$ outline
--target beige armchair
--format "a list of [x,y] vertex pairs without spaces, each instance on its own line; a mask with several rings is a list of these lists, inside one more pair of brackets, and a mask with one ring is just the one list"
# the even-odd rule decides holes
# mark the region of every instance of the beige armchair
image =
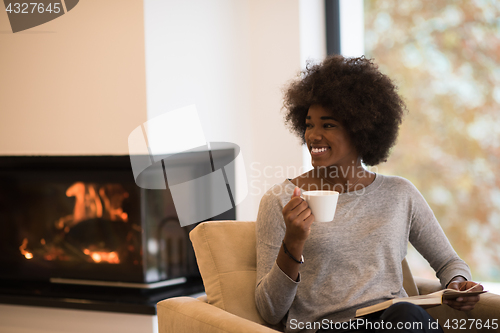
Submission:
[[[159,325],[159,333],[228,332],[243,333],[274,332],[281,331],[283,327],[271,327],[261,318],[255,305],[254,293],[256,281],[256,251],[255,222],[225,221],[215,221],[199,224],[190,234],[207,296],[198,298],[182,297],[170,298],[158,303],[157,310]],[[493,294],[483,294],[480,301],[473,311],[465,312],[456,311],[445,305],[429,309],[428,312],[442,324],[449,318],[464,319],[481,319],[484,323],[487,319],[500,321],[500,296]],[[440,289],[439,281],[417,279],[415,283],[406,261],[403,261],[404,287],[409,295],[425,294]],[[468,329],[460,332],[500,332],[491,328],[482,330]],[[445,328],[445,332],[452,332]]]

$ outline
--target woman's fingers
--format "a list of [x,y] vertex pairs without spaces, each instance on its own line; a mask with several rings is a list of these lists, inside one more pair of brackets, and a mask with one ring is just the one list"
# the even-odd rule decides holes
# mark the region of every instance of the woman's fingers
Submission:
[[293,192],[292,194],[292,198],[295,197],[300,196],[300,194],[301,192],[299,187],[295,187]]
[[302,198],[298,197],[294,197],[284,208],[283,211],[283,215],[285,218],[285,223],[288,218],[288,221],[292,221],[296,219],[298,215],[302,213],[304,210],[308,209],[308,204]]
[[309,220],[307,220],[312,214],[312,213],[309,207],[308,209],[307,203],[306,206],[301,206],[288,214],[287,219],[289,220],[289,224],[299,227],[301,226],[305,226],[309,227]]
[[309,228],[310,226],[314,221],[314,215],[313,215],[311,210],[309,209],[308,209],[310,213],[307,218],[304,219],[304,221]]
[[481,291],[483,290],[483,286],[481,284],[471,281],[466,281],[458,284],[458,290],[464,291],[467,290]]
[[458,297],[457,299],[453,300],[446,300],[442,303],[446,304],[455,309],[463,311],[469,311],[473,309],[476,304],[480,299],[480,298],[477,294],[476,296]]
[[295,209],[305,201],[300,197],[293,197],[289,202],[283,209],[283,211],[291,211]]
[[460,297],[454,300],[445,300],[444,303],[447,304],[454,304],[471,305],[476,304],[480,299],[480,297],[478,296],[471,296],[467,297]]
[[467,281],[466,285],[465,286],[466,289],[465,290],[472,288],[471,290],[476,291],[481,291],[483,290],[483,286],[481,284],[473,282],[474,281]]
[[454,306],[450,305],[450,307],[452,307],[454,309],[461,311],[470,311],[474,309],[474,305],[466,306],[465,304],[464,306],[460,305],[456,305]]
[[307,208],[302,211],[297,217],[296,219],[297,219],[299,223],[305,222],[304,224],[308,225],[310,223],[308,223],[310,219],[308,220],[309,217],[313,215],[312,214],[311,209],[307,207]]
[[447,305],[457,310],[465,311],[469,311],[473,309],[474,309],[476,302],[472,303],[454,302],[448,302]]
[[292,196],[291,200],[287,203],[283,209],[282,213],[285,221],[286,227],[286,231],[288,238],[294,240],[303,241],[307,238],[310,231],[310,227],[313,221],[314,221],[314,217],[306,201],[299,196],[300,192],[296,187]]
[[482,291],[484,287],[480,284],[472,281],[464,281],[462,282],[451,282],[448,286],[449,289],[451,289],[463,291],[470,289],[476,291]]
[[[463,311],[469,311],[473,309],[476,304],[480,299],[480,295],[475,295],[471,296],[460,296],[455,299],[451,300],[444,300],[443,303],[446,304],[455,309]],[[451,282],[448,286],[448,288],[458,290],[464,291],[469,289],[476,291],[483,291],[483,286],[479,284],[472,281],[462,281],[460,282]]]

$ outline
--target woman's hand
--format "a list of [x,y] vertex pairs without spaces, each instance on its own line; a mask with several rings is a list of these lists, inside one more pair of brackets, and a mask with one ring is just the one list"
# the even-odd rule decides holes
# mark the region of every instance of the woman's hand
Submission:
[[[480,297],[478,294],[474,296],[465,296],[459,297],[453,300],[444,300],[443,303],[448,305],[453,308],[457,310],[465,311],[469,311],[473,309],[476,303],[479,301]],[[479,291],[483,290],[483,286],[477,283],[470,281],[466,281],[463,277],[459,276],[454,278],[448,285],[447,288],[457,290],[463,291],[475,287],[471,290],[475,290]]]
[[276,262],[283,272],[295,281],[299,281],[299,269],[300,263],[296,261],[301,258],[304,245],[307,238],[310,232],[310,227],[314,219],[314,218],[308,205],[300,196],[300,188],[295,187],[292,197],[288,204],[286,204],[282,211],[283,216],[286,226],[286,230],[283,242],[287,248],[288,254],[285,253],[283,244],[280,248]]
[[303,244],[309,235],[311,225],[314,221],[314,217],[306,201],[300,197],[300,188],[295,186],[291,199],[287,205],[283,208],[282,212],[286,227],[285,239],[284,240],[286,244]]

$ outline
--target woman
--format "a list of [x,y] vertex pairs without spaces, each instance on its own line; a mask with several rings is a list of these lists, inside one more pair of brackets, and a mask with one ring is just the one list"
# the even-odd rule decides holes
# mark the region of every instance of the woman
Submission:
[[[308,66],[302,77],[290,85],[285,95],[286,121],[307,146],[311,154],[313,170],[272,187],[262,198],[257,219],[257,272],[256,305],[263,318],[271,324],[285,324],[285,332],[348,331],[365,331],[372,327],[367,322],[423,322],[423,330],[409,330],[408,332],[441,332],[441,328],[434,329],[433,320],[422,308],[402,302],[366,320],[364,329],[361,322],[352,324],[356,309],[394,298],[408,296],[402,286],[403,281],[401,262],[406,256],[408,240],[425,257],[436,271],[443,287],[458,289],[474,286],[468,266],[455,253],[423,197],[411,183],[403,178],[376,174],[365,170],[362,163],[374,166],[387,159],[390,149],[395,143],[404,112],[405,106],[391,80],[380,72],[373,62],[365,58],[347,58],[332,56],[319,65]],[[306,202],[299,196],[302,190],[337,190],[340,194],[334,221],[325,223],[314,223],[314,217]],[[448,305],[459,310],[471,310],[480,297],[475,296],[448,301]]]

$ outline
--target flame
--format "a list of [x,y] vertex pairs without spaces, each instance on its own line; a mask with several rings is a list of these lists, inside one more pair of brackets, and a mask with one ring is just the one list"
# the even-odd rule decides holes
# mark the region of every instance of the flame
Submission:
[[85,184],[81,182],[77,182],[70,186],[66,192],[67,196],[76,198],[72,219],[74,225],[84,220],[92,218],[98,218],[102,217],[103,213],[103,209],[102,204],[96,191],[94,185],[90,184]]
[[[129,197],[129,193],[125,191],[122,185],[110,183],[102,185],[95,183],[76,182],[67,188],[66,193],[66,197],[74,197],[75,201],[72,214],[59,218],[55,223],[56,228],[67,234],[74,226],[83,221],[94,219],[101,219],[109,221],[115,221],[128,222],[128,213],[124,212],[122,206],[125,199]],[[103,251],[103,246],[89,245],[89,248],[83,249],[83,253],[88,256],[89,261],[97,263],[101,263],[120,264],[120,259],[117,251]],[[41,239],[40,243],[47,249],[48,253],[44,254],[44,259],[49,260],[69,260],[63,249],[59,249],[50,245],[46,245],[45,239]],[[24,248],[28,245],[26,243]]]
[[27,245],[28,245],[28,241],[27,238],[24,238],[22,243],[19,249],[22,255],[24,255],[26,259],[31,259],[33,258],[33,254],[30,252],[26,251]]
[[123,200],[129,197],[129,195],[120,184],[106,184],[100,187],[96,184],[88,184],[81,182],[76,182],[69,187],[66,192],[66,197],[76,197],[73,214],[60,218],[55,224],[58,229],[63,229],[68,233],[70,228],[82,221],[95,218],[104,218],[113,221],[119,221],[128,222],[128,214],[123,212],[122,205]]
[[129,194],[122,189],[121,185],[107,184],[99,189],[99,194],[104,204],[105,210],[109,215],[109,219],[112,221],[121,220],[127,223],[128,219],[128,214],[124,212],[121,206],[124,199],[128,198]]
[[120,262],[118,254],[114,251],[110,252],[98,251],[92,251],[88,249],[84,249],[83,252],[91,258],[94,262],[99,263],[104,262],[112,264],[119,264]]

